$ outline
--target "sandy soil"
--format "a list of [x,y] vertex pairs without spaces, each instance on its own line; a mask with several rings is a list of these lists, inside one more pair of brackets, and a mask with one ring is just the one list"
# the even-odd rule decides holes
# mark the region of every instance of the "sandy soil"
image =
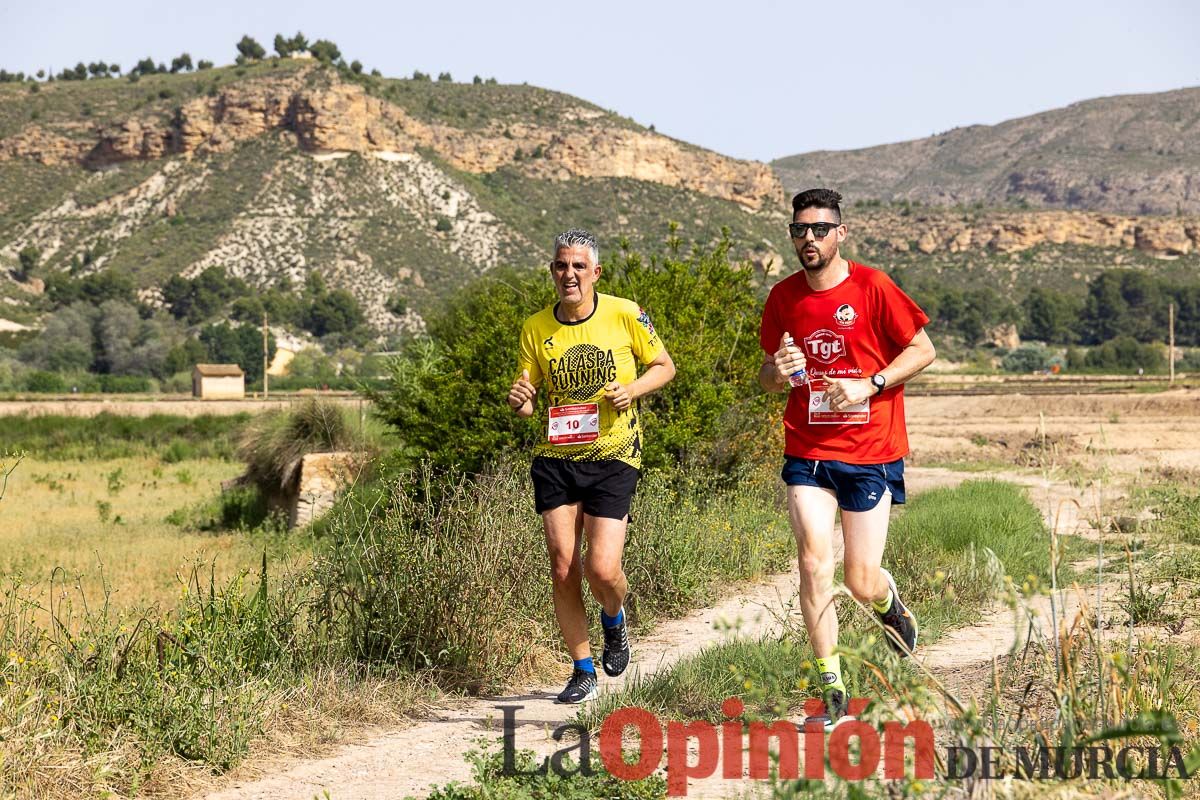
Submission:
[[[1180,391],[1149,395],[913,397],[907,401],[913,455],[906,479],[913,493],[985,475],[1025,485],[1050,526],[1059,532],[1099,536],[1088,520],[1100,520],[1102,505],[1131,481],[1173,470],[1175,474],[1200,475],[1200,391]],[[520,704],[517,746],[548,755],[560,747],[548,734],[576,711],[551,702],[556,686],[526,687],[507,696],[482,698],[399,730],[380,731],[325,758],[296,763],[248,764],[235,771],[222,789],[205,796],[211,800],[308,799],[328,791],[331,797],[377,800],[423,794],[435,785],[470,778],[470,767],[460,758],[474,740],[496,729],[500,704]],[[634,662],[627,676],[652,673],[731,635],[754,636],[780,629],[782,611],[795,588],[795,573],[775,576],[761,584],[734,588],[725,602],[663,625],[652,635],[635,639]],[[1050,601],[1043,597],[1031,604],[1019,621],[1007,609],[988,613],[979,624],[947,634],[940,642],[918,650],[918,660],[931,676],[965,700],[984,676],[1023,636],[1051,636]],[[736,796],[752,788],[743,782],[712,779],[690,784],[689,797]],[[1096,591],[1094,586],[1064,590],[1058,597],[1058,618],[1070,620]],[[981,472],[918,465],[981,461],[993,466]],[[623,685],[620,679],[603,682],[607,691]]]

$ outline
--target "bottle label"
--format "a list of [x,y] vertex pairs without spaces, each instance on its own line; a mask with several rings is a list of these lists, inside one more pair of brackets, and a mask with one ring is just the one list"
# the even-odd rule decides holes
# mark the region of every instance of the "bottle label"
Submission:
[[551,445],[569,445],[593,442],[599,438],[599,403],[586,403],[553,407],[549,409],[547,440]]

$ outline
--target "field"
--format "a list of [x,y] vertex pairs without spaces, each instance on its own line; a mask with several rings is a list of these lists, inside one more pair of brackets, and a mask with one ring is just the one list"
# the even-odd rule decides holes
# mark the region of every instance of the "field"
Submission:
[[107,589],[113,608],[128,610],[149,605],[171,608],[192,571],[198,567],[206,582],[212,566],[217,581],[222,584],[241,571],[257,569],[266,542],[239,532],[202,533],[188,530],[167,520],[172,511],[185,510],[219,494],[221,481],[241,474],[240,464],[218,459],[185,460],[170,464],[154,458],[130,458],[63,462],[26,458],[10,480],[0,517],[0,574],[19,577],[29,590],[47,598],[51,576],[59,588],[79,586],[91,603],[101,602]]
[[[193,524],[224,480],[242,471],[226,445],[194,458],[187,449],[234,434],[236,417],[197,418],[195,427],[152,419],[102,418],[58,421],[60,457],[46,451],[48,438],[32,421],[21,428],[27,454],[11,475],[0,509],[0,571],[45,610],[54,596],[100,602],[108,586],[111,606],[130,628],[145,616],[176,635],[225,607],[230,626],[199,633],[193,647],[231,668],[257,647],[261,624],[280,631],[293,625],[300,595],[276,580],[277,600],[253,600],[264,551],[273,575],[305,575],[306,583],[342,586],[384,626],[411,624],[422,657],[439,659],[431,672],[361,670],[345,659],[296,651],[268,668],[250,661],[235,691],[216,673],[178,674],[179,686],[157,685],[152,646],[137,691],[183,698],[193,691],[229,698],[226,714],[245,726],[191,733],[168,703],[145,731],[154,763],[138,766],[127,751],[98,748],[76,763],[74,729],[101,736],[124,703],[140,702],[114,682],[98,705],[62,728],[48,707],[36,719],[0,704],[0,751],[16,769],[56,762],[58,772],[21,772],[28,784],[73,797],[114,792],[169,798],[210,791],[215,799],[421,796],[450,780],[470,781],[470,766],[455,754],[484,732],[480,722],[507,696],[528,707],[520,714],[555,724],[572,721],[571,713],[541,699],[561,671],[536,558],[538,541],[516,471],[499,475],[431,516],[414,481],[408,502],[371,533],[396,548],[341,553],[307,534],[285,537],[265,531],[201,532]],[[1173,711],[1187,742],[1200,735],[1197,600],[1200,596],[1200,392],[1189,390],[1037,394],[1000,387],[985,395],[977,382],[963,395],[914,392],[908,400],[911,506],[897,515],[892,555],[924,621],[924,672],[849,657],[860,690],[872,696],[898,692],[925,698],[934,684],[986,717],[1006,719],[1026,708],[1054,730],[1065,713],[1084,727],[1154,708]],[[631,702],[668,714],[719,720],[719,701],[734,692],[763,712],[793,714],[808,692],[804,635],[785,607],[796,578],[782,569],[790,553],[769,475],[733,494],[647,483],[627,564],[641,620],[635,632],[644,681],[629,682],[602,707]],[[1076,632],[1062,642],[1079,696],[1065,694],[1047,627],[1015,651],[1011,615],[989,598],[1005,598],[1043,624],[1053,617],[1042,517],[1060,537],[1057,615]],[[1097,665],[1109,665],[1112,694],[1107,711],[1085,699]],[[151,447],[80,435],[93,427],[119,431],[127,423],[156,443]],[[870,629],[848,608],[845,623],[851,653],[871,653]],[[558,748],[541,725],[520,728],[518,745],[546,754]],[[459,604],[517,573],[527,576],[493,604]],[[10,666],[5,674],[41,698],[57,684]],[[482,769],[480,793],[534,792]],[[739,785],[696,778],[689,796],[726,796]],[[197,760],[178,758],[179,748],[153,736],[199,736]],[[939,706],[953,735],[976,736],[951,705]],[[63,692],[84,699],[92,679],[85,668]],[[1098,617],[1111,632],[1092,642],[1079,626]],[[998,680],[1025,685],[1027,697],[989,689]],[[126,401],[116,409],[181,408],[190,406]],[[1081,796],[1103,795],[1114,786],[1078,786]],[[472,543],[447,558],[443,541]],[[1103,548],[1103,577],[1097,590],[1096,546]],[[478,538],[483,529],[503,532],[503,542]],[[1002,565],[998,573],[979,554],[986,548]],[[355,585],[353,568],[375,579]],[[899,796],[924,796],[909,782]],[[514,649],[508,639],[519,628],[524,641]],[[1163,786],[1147,784],[1148,796],[1163,796]],[[183,591],[198,573],[200,593]],[[181,443],[163,448],[161,436],[176,436]],[[598,725],[599,707],[580,724]],[[787,797],[786,786],[757,787]],[[104,630],[87,634],[101,648]],[[455,698],[463,688],[483,699]],[[84,415],[105,407],[76,405]],[[399,600],[399,618],[386,617]]]

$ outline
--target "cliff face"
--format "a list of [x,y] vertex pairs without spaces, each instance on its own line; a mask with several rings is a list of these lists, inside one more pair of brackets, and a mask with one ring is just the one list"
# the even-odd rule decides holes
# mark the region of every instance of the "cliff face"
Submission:
[[69,138],[33,123],[0,143],[0,158],[33,158],[44,164],[74,163],[96,168],[124,161],[154,159],[169,155],[227,151],[238,143],[278,130],[294,132],[298,146],[307,152],[414,153],[420,146],[431,150],[459,170],[486,174],[511,164],[533,178],[565,181],[574,178],[632,178],[692,191],[755,209],[782,204],[782,186],[766,164],[736,160],[658,135],[607,124],[602,115],[581,106],[574,116],[582,125],[558,126],[518,123],[472,130],[418,120],[393,103],[367,93],[360,85],[332,80],[327,86],[312,87],[302,71],[293,76],[226,88],[212,97],[195,98],[181,105],[172,119],[133,116],[94,131],[92,138]]
[[[1178,256],[1200,251],[1200,217],[1159,217],[1114,215],[1088,212],[1045,211],[1035,212],[984,212],[968,215],[934,209],[919,209],[903,214],[895,210],[853,210],[846,216],[853,236],[870,239],[896,251],[906,252],[914,249],[928,255],[977,251],[1014,253],[1045,244],[1070,245],[1108,249],[1134,249],[1156,256]],[[907,239],[897,235],[912,230],[916,239]]]

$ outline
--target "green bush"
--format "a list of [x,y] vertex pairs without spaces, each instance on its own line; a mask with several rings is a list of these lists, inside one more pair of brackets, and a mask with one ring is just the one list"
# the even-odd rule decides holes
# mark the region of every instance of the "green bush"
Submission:
[[38,393],[62,393],[68,389],[62,374],[40,370],[36,370],[27,374],[25,378],[25,390]]
[[129,375],[101,375],[99,379],[100,388],[103,393],[142,393],[154,391],[155,386],[154,381],[145,377]]
[[[665,389],[640,401],[645,430],[644,464],[649,468],[664,466],[686,457],[736,459],[736,448],[729,447],[728,437],[751,423],[766,405],[756,378],[760,358],[757,337],[761,306],[746,271],[729,263],[729,244],[726,240],[712,250],[681,257],[674,251],[647,259],[635,253],[619,252],[605,268],[597,290],[633,299],[647,309],[678,369],[676,378]],[[550,277],[543,272],[495,271],[462,290],[441,313],[428,318],[429,339],[414,341],[391,363],[388,389],[371,393],[381,418],[394,426],[413,454],[474,472],[506,451],[527,449],[540,437],[540,416],[525,421],[511,412],[504,400],[515,376],[519,333],[524,319],[554,301]]]
[[1036,344],[1023,344],[1004,356],[1001,362],[1001,366],[1006,372],[1025,373],[1035,372],[1048,368],[1052,355],[1044,345]]

